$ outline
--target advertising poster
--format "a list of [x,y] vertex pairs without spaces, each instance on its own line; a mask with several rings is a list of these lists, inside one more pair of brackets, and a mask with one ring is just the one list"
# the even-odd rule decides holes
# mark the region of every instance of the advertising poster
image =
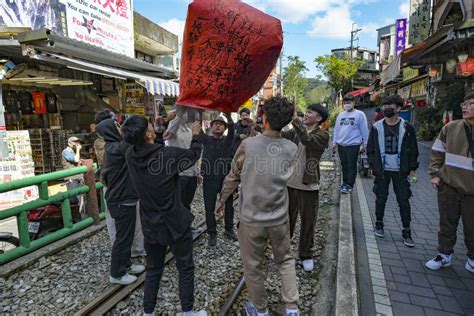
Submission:
[[51,0],[47,1],[41,0],[0,0],[0,27],[29,27],[33,30],[47,28],[58,34],[108,50],[134,58],[133,0]]
[[122,54],[134,58],[133,23],[133,13],[131,0],[78,0],[74,1],[68,0],[60,0],[66,7],[67,33],[70,38],[94,45],[113,52]]
[[[7,142],[8,150],[8,157],[4,160],[0,162],[0,183],[4,183],[29,177],[34,176],[34,167],[29,135],[28,131],[7,131],[5,141]],[[32,186],[0,194],[0,210],[10,208],[38,198],[38,190],[36,186]]]

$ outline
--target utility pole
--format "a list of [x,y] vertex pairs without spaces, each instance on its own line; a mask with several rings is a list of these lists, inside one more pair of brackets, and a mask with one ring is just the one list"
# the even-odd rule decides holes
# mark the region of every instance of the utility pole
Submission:
[[[356,39],[357,34],[363,29],[357,28],[359,29],[354,29],[355,23],[353,23],[352,26],[351,36],[350,45],[350,55],[351,61],[354,57],[353,56],[354,42]],[[351,90],[353,90],[353,77],[351,80]]]
[[280,76],[280,97],[283,97],[283,65],[282,66],[283,58],[283,49],[280,54],[279,60]]

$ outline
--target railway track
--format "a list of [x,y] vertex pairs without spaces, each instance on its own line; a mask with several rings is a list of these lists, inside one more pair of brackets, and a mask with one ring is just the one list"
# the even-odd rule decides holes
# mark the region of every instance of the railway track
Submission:
[[[123,285],[113,285],[91,302],[75,313],[76,316],[86,316],[84,315],[99,316],[104,315],[120,302],[127,297],[143,284],[145,280],[145,272],[139,275],[137,281],[131,284],[125,286]],[[204,220],[203,220],[197,224],[197,229],[193,233],[193,242],[198,239],[206,232],[207,228]],[[172,261],[174,257],[170,250],[168,252],[165,259],[165,265]]]

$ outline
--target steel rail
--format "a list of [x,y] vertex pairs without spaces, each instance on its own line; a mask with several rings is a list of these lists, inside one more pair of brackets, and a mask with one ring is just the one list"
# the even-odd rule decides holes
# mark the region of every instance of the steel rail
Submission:
[[[77,316],[83,316],[87,315],[96,316],[100,316],[105,314],[144,283],[146,270],[139,275],[137,281],[128,285],[113,285],[91,302],[74,314]],[[204,219],[197,224],[198,229],[193,232],[193,241],[195,241],[207,231],[207,227]],[[165,260],[165,264],[168,264],[175,256],[168,250]]]
[[224,304],[221,308],[218,313],[218,316],[223,316],[228,315],[229,312],[232,306],[235,302],[236,300],[239,296],[245,285],[245,279],[243,275],[240,278],[238,283],[234,288],[229,296],[226,300]]

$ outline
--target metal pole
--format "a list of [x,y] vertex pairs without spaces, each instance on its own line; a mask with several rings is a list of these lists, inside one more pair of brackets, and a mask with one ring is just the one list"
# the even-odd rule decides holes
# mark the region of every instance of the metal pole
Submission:
[[[8,157],[8,149],[7,144],[4,140],[6,137],[6,133],[5,114],[5,110],[3,102],[3,86],[1,82],[0,80],[0,161]],[[1,81],[2,78],[0,78]]]
[[280,95],[282,98],[284,94],[283,89],[283,68],[282,64],[283,58],[283,49],[280,54],[279,62],[280,64]]

